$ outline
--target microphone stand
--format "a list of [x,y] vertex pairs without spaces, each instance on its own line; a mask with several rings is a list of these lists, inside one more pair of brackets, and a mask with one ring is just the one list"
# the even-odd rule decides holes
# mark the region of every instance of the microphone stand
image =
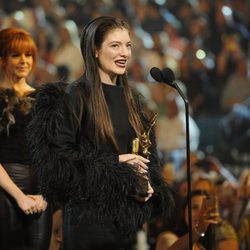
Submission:
[[188,220],[189,226],[188,224],[189,236],[189,250],[192,250],[192,244],[193,246],[192,239],[192,220],[191,193],[191,180],[190,161],[190,144],[189,125],[189,107],[187,98],[185,96],[175,81],[174,80],[171,84],[178,92],[182,98],[185,104],[185,109],[186,129],[186,154],[187,174],[187,179],[188,191],[187,195],[188,203]]

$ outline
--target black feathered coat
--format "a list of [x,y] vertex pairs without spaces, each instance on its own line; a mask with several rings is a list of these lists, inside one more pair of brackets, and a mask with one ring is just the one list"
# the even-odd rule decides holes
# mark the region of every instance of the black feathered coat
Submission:
[[173,199],[172,192],[162,177],[156,151],[156,147],[153,132],[151,136],[152,145],[150,149],[149,177],[154,191],[153,197],[147,202],[139,202],[131,197],[141,192],[140,182],[141,178],[130,164],[118,162],[118,152],[111,152],[100,149],[93,140],[94,132],[93,124],[88,114],[87,102],[83,87],[85,83],[81,80],[70,85],[63,83],[53,83],[44,85],[38,93],[33,112],[33,118],[29,126],[28,135],[33,156],[33,160],[37,170],[41,194],[49,201],[58,201],[69,207],[81,206],[84,216],[97,223],[103,221],[108,220],[113,222],[122,233],[131,233],[156,214],[170,215],[173,205]]

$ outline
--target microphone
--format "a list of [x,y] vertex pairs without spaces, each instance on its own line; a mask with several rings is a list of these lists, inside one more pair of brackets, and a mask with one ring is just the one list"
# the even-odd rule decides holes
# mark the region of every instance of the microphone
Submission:
[[162,71],[162,73],[164,81],[172,85],[173,85],[173,83],[175,80],[175,76],[173,71],[169,68],[164,68]]
[[154,68],[151,68],[150,73],[153,79],[158,82],[163,82],[173,87],[175,87],[174,80],[175,82],[175,78],[174,73],[170,68],[165,68],[162,70],[156,67],[152,67]]
[[163,82],[163,77],[162,72],[159,68],[155,67],[153,67],[152,69],[151,67],[150,73],[153,79],[158,82]]
[[152,67],[154,68],[151,68],[150,73],[153,79],[158,82],[162,82],[167,84],[172,87],[175,88],[182,98],[184,102],[185,106],[185,110],[186,130],[186,152],[187,172],[187,176],[188,192],[187,197],[188,195],[188,218],[189,224],[188,222],[189,234],[189,250],[193,249],[192,248],[192,225],[191,196],[191,180],[190,159],[190,148],[189,127],[189,109],[188,100],[178,85],[175,81],[175,79],[174,72],[169,68],[165,68],[162,70],[156,67]]

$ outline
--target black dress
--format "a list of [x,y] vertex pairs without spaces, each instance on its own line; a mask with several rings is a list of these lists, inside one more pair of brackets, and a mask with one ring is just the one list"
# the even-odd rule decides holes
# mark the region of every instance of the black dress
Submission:
[[[64,249],[105,249],[109,250],[116,249],[132,249],[133,245],[135,242],[135,235],[125,237],[118,232],[114,224],[111,220],[108,219],[100,223],[89,220],[87,216],[82,215],[82,210],[77,207],[68,211],[67,208],[64,212]],[[132,139],[136,136],[128,120],[128,111],[124,96],[123,88],[106,84],[103,84],[103,89],[110,113],[116,136],[121,153],[127,153],[131,151],[131,145]],[[113,154],[118,154],[111,145],[104,143],[99,149],[102,153]],[[90,133],[94,130],[89,127]]]
[[[26,194],[37,194],[38,190],[37,185],[37,181],[34,173],[34,169],[31,164],[31,160],[25,134],[26,127],[30,120],[30,112],[35,97],[33,92],[32,94],[22,97],[18,97],[13,90],[9,89],[0,88],[0,162],[16,185]],[[8,250],[11,249],[26,249],[47,250],[50,242],[51,224],[52,217],[49,209],[41,214],[27,215],[20,209],[12,197],[8,194],[0,187],[0,249]]]
[[141,192],[142,188],[140,184],[141,177],[130,164],[118,162],[118,154],[131,153],[131,143],[135,134],[128,120],[128,109],[125,99],[123,87],[103,84],[103,89],[109,110],[116,138],[120,148],[118,153],[111,143],[95,140],[95,128],[88,107],[87,91],[84,78],[70,85],[59,83],[45,85],[38,98],[34,110],[34,115],[30,127],[34,160],[38,165],[41,191],[48,200],[58,199],[64,204],[63,219],[63,250],[69,250],[126,249],[130,246],[137,229],[143,225],[157,211],[153,208],[160,208],[160,212],[166,214],[170,212],[173,205],[172,193],[160,174],[155,145],[152,146],[149,168],[150,179],[155,192],[154,196],[147,203],[141,203],[134,199],[133,195]]

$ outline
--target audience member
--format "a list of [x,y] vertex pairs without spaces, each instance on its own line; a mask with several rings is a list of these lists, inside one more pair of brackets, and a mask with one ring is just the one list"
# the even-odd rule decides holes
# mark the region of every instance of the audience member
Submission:
[[[215,238],[214,239],[218,248],[222,250],[226,250],[230,248],[230,250],[238,250],[238,240],[237,236],[236,231],[232,225],[225,219],[223,218],[222,217],[214,227],[215,234]],[[206,191],[209,195],[213,196],[218,200],[218,196],[214,183],[208,178],[198,178],[197,180],[193,182],[192,186],[192,190],[202,190]],[[218,201],[216,205],[219,212],[220,208]]]
[[[212,229],[210,225],[219,223],[219,214],[215,210],[215,204],[211,205],[207,205],[206,200],[208,199],[209,195],[206,191],[196,190],[191,193],[192,201],[192,225],[193,229],[192,231],[193,249],[214,249],[215,243],[213,236]],[[184,250],[189,249],[189,237],[188,233],[180,237],[172,232],[166,231],[160,234],[157,239],[156,250],[180,250],[180,249]],[[185,209],[185,220],[187,226],[188,224],[188,210],[186,204]]]
[[80,55],[79,38],[78,34],[78,30],[75,23],[71,20],[67,20],[60,25],[59,24],[58,33],[58,39],[53,52],[53,63],[57,66],[62,66],[62,65],[66,66],[69,70],[69,80],[74,80],[78,78],[82,73],[83,67],[83,61]]
[[229,112],[235,104],[239,104],[246,100],[250,95],[250,82],[248,66],[248,58],[244,56],[241,56],[241,57],[237,59],[235,67],[236,67],[235,73],[230,74],[223,89],[222,90],[221,102],[222,110],[226,112]]

